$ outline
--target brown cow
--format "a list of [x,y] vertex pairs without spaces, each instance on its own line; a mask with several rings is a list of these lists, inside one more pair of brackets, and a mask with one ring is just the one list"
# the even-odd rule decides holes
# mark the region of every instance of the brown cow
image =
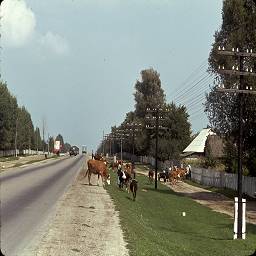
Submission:
[[95,154],[94,157],[95,160],[103,160],[103,157],[99,154]]
[[[99,185],[99,178],[101,175],[103,187],[105,180],[109,185],[110,179],[110,177],[107,172],[107,167],[105,163],[103,161],[90,159],[87,163],[88,164],[88,168],[86,172],[84,177],[86,177],[88,173],[89,186],[90,185],[92,185],[90,181],[91,177],[91,174],[95,174],[98,175],[98,180],[97,185]],[[103,179],[104,177],[104,181]]]
[[132,175],[132,165],[130,163],[126,163],[124,169],[125,167],[125,171],[131,175]]
[[153,182],[154,172],[153,170],[149,170],[148,175],[150,184],[151,183]]
[[169,179],[171,183],[171,184],[175,185],[176,184],[178,180],[182,180],[185,176],[186,175],[186,171],[184,169],[180,168],[175,168],[175,170],[171,171],[169,175]]
[[134,179],[133,178],[130,184],[130,189],[132,193],[133,197],[133,201],[135,201],[138,188],[138,181]]

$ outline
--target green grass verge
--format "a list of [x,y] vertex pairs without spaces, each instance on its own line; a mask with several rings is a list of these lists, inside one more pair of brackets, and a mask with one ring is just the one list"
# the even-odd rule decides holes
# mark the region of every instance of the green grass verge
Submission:
[[5,162],[17,160],[19,159],[19,157],[11,156],[9,157],[0,157],[0,162]]
[[[135,202],[131,200],[131,195],[124,191],[120,191],[116,185],[116,174],[110,171],[111,177],[111,185],[107,186],[107,190],[113,199],[117,211],[119,211],[121,224],[130,252],[130,256],[150,256],[173,255],[177,256],[182,255],[219,255],[249,255],[253,253],[256,248],[256,225],[247,225],[247,230],[248,234],[246,240],[233,240],[233,222],[231,218],[223,214],[217,213],[195,202],[191,199],[178,195],[162,184],[159,184],[159,189],[155,191],[152,184],[148,184],[148,179],[141,175],[137,175],[139,187],[137,198]],[[186,217],[181,216],[183,211],[186,212]]]
[[15,167],[19,167],[24,165],[28,165],[39,162],[46,161],[44,160],[51,159],[56,159],[60,157],[54,155],[54,156],[49,157],[46,159],[45,158],[33,160],[28,161],[24,163],[17,163],[13,166],[11,168]]

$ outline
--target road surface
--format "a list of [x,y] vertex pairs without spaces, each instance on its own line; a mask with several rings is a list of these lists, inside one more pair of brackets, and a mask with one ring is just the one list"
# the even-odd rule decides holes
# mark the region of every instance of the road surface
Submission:
[[23,169],[17,169],[9,170],[0,174],[1,220],[1,251],[7,256],[12,256],[21,255],[26,248],[35,244],[37,240],[40,240],[40,235],[54,213],[56,203],[59,198],[63,195],[67,188],[74,180],[85,161],[85,156],[78,156],[48,163],[43,165],[27,167]]

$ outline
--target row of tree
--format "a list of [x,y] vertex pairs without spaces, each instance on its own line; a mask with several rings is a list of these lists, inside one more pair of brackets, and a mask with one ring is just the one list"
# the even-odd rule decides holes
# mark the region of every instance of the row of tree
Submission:
[[[23,106],[18,106],[16,97],[11,94],[8,89],[7,84],[0,81],[0,150],[6,151],[7,150],[14,150],[16,146],[22,153],[22,150],[27,149],[42,151],[48,151],[48,144],[49,146],[49,151],[53,153],[54,147],[54,137],[52,136],[45,138],[45,126],[42,130],[43,135],[43,139],[41,135],[39,127],[34,127],[34,125],[30,114],[27,109]],[[64,152],[68,151],[71,146],[67,143],[64,143],[63,137],[59,134],[55,140],[61,141],[61,145],[64,145],[61,150]]]
[[[179,158],[183,150],[191,141],[191,125],[188,120],[189,116],[185,106],[176,106],[173,102],[167,103],[164,91],[161,85],[160,74],[154,69],[151,68],[141,71],[141,81],[138,80],[135,85],[135,91],[134,95],[135,101],[135,110],[127,113],[125,118],[119,127],[114,126],[112,127],[110,136],[115,137],[120,131],[130,130],[122,146],[123,147],[123,151],[132,153],[134,148],[134,153],[138,155],[150,155],[154,156],[155,152],[155,145],[156,137],[154,129],[147,129],[148,119],[149,115],[146,109],[153,109],[157,108],[169,110],[164,115],[164,119],[160,124],[167,129],[159,129],[159,143],[158,141],[159,148],[159,160],[170,160]],[[116,152],[120,152],[121,143],[119,139],[114,139],[111,144],[104,140],[98,149],[102,149],[104,147],[105,152],[110,152],[110,146],[112,147],[112,151]],[[133,141],[131,124],[141,124],[135,128],[135,135]]]

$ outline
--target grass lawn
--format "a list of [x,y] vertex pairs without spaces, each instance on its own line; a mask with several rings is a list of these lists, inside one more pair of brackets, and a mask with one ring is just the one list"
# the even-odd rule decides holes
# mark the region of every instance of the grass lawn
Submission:
[[[178,195],[165,186],[159,183],[159,188],[156,192],[153,184],[149,184],[147,177],[141,175],[137,175],[139,187],[137,198],[135,202],[131,200],[131,195],[124,191],[120,191],[116,185],[116,174],[110,171],[111,177],[111,185],[107,186],[107,190],[113,199],[117,210],[119,211],[121,223],[131,256],[135,255],[138,256],[183,255],[214,255],[218,256],[223,255],[249,255],[253,253],[256,248],[256,225],[247,225],[247,240],[233,240],[233,222],[231,218],[223,214],[217,213],[195,202],[191,199]],[[182,212],[186,212],[186,216],[182,217]]]

